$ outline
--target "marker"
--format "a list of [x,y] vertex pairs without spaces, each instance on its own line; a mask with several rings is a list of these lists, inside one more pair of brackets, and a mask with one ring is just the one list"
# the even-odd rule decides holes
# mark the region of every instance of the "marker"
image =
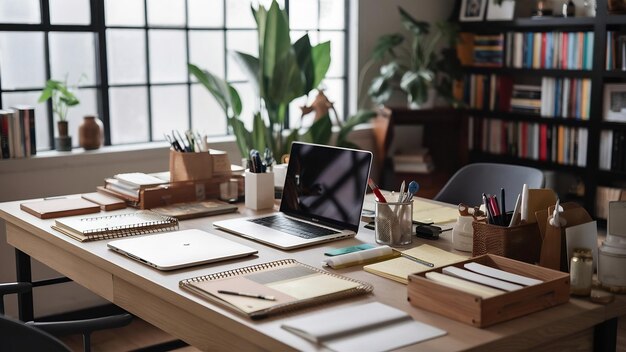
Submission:
[[223,294],[239,296],[246,297],[261,299],[266,300],[275,301],[276,299],[274,296],[255,294],[240,292],[224,290],[219,290],[216,292]]
[[368,184],[369,186],[372,190],[375,196],[376,200],[380,203],[385,203],[387,202],[385,198],[381,192],[379,188],[370,177],[368,180]]

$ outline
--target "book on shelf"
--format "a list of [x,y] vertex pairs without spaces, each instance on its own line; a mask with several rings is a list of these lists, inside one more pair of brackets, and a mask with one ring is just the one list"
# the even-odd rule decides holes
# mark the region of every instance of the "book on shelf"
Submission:
[[97,204],[81,198],[70,198],[63,197],[59,198],[52,198],[39,201],[28,202],[20,204],[20,209],[29,213],[42,219],[46,219],[70,216],[87,214],[100,212],[100,206]]
[[512,43],[505,45],[504,61],[513,68],[554,69],[591,70],[593,66],[594,32],[506,32],[506,41]]
[[335,351],[354,351],[363,350],[364,346],[373,351],[384,351],[393,350],[427,340],[445,335],[446,331],[437,328],[414,320],[410,315],[403,311],[383,304],[379,302],[372,302],[363,304],[355,305],[317,312],[303,317],[287,320],[281,324],[282,328],[307,340]]
[[50,227],[64,234],[81,242],[124,237],[143,234],[165,231],[172,231],[178,229],[178,220],[174,218],[161,215],[151,211],[143,210],[129,213],[92,217],[74,217],[55,220],[55,224]]
[[220,304],[238,313],[253,319],[261,319],[268,316],[287,312],[297,309],[313,306],[340,299],[370,293],[374,288],[369,284],[343,276],[331,273],[296,261],[292,259],[285,259],[196,277],[180,281],[179,286],[215,303]]
[[27,158],[36,154],[37,147],[36,142],[35,123],[34,108],[26,105],[18,105],[8,109],[0,110],[0,159],[19,158]]
[[605,67],[607,71],[615,70],[622,71],[626,71],[626,35],[620,33],[616,31],[607,31],[606,54],[606,63]]

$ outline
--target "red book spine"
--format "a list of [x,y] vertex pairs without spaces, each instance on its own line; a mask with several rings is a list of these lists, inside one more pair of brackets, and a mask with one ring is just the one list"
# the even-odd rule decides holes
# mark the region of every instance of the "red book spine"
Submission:
[[547,161],[548,156],[547,135],[547,125],[543,124],[541,125],[540,126],[540,138],[539,143],[540,141],[540,150],[539,159],[542,161]]

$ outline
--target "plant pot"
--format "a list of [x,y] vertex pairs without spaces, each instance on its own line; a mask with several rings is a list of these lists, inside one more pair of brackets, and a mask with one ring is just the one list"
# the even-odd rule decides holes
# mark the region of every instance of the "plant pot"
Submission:
[[55,138],[55,149],[58,151],[72,151],[72,140],[70,136],[68,136],[68,120],[63,120],[57,122],[58,137]]
[[68,121],[66,120],[62,120],[57,122],[57,126],[58,134],[59,137],[67,137],[68,135]]
[[84,117],[83,123],[79,127],[79,145],[86,150],[91,150],[98,149],[103,143],[103,125],[100,119],[92,115],[88,115]]

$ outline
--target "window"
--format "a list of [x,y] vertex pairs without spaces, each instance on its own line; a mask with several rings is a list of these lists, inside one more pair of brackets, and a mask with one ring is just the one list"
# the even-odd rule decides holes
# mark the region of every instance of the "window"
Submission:
[[[186,63],[190,62],[225,78],[239,90],[244,106],[242,119],[250,119],[260,103],[246,77],[227,51],[236,50],[256,55],[258,48],[256,28],[250,7],[271,4],[268,0],[0,0],[0,106],[7,108],[19,104],[35,105],[38,150],[52,149],[56,131],[50,103],[36,103],[47,78],[66,80],[69,85],[78,85],[77,94],[82,103],[70,109],[68,116],[72,135],[76,137],[83,115],[97,113],[105,124],[105,144],[112,145],[163,140],[163,134],[173,129],[184,130],[190,128],[215,136],[228,134],[226,118],[216,102],[204,88],[188,75]],[[326,78],[322,85],[340,115],[346,116],[347,80],[347,0],[278,0],[279,4],[289,11],[293,42],[307,32],[313,44],[331,40],[332,63]],[[306,104],[305,97],[291,103],[289,125],[301,126],[299,106]]]

